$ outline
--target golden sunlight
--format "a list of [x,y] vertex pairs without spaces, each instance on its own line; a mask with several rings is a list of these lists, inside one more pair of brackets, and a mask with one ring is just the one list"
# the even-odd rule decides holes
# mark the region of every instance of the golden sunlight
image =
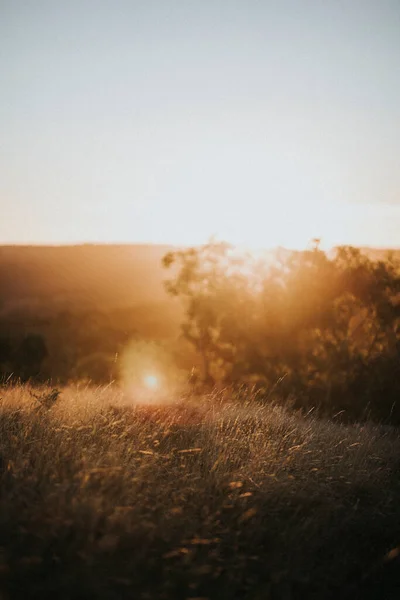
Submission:
[[159,388],[159,384],[160,384],[158,377],[153,374],[147,374],[143,379],[143,381],[146,387],[154,390]]

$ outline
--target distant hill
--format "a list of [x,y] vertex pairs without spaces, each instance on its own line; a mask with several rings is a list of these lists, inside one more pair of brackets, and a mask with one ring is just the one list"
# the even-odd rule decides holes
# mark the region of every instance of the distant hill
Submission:
[[159,302],[166,302],[168,298],[163,286],[163,280],[166,275],[163,271],[161,261],[165,253],[174,248],[163,245],[88,245],[70,246],[0,246],[0,303],[3,310],[25,303],[60,307],[80,303],[85,307],[98,306],[110,308]]
[[[0,246],[0,308],[1,312],[24,305],[43,307],[67,307],[79,304],[83,307],[93,306],[110,309],[127,306],[170,302],[163,285],[166,274],[161,266],[162,257],[174,247],[165,245],[107,245],[85,244],[71,246]],[[373,258],[382,258],[388,250],[383,249],[363,248],[364,252]],[[400,255],[400,250],[395,250],[396,254]]]

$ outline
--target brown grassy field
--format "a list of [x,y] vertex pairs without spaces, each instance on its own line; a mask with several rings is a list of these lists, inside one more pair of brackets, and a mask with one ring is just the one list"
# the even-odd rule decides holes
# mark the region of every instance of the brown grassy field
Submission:
[[43,411],[27,386],[1,390],[0,427],[1,480],[0,541],[1,598],[73,598],[208,599],[395,598],[399,583],[400,523],[399,436],[394,430],[373,425],[349,426],[292,414],[280,407],[260,405],[255,398],[230,398],[226,391],[199,398],[182,398],[169,405],[136,405],[117,388],[66,387],[51,410]]

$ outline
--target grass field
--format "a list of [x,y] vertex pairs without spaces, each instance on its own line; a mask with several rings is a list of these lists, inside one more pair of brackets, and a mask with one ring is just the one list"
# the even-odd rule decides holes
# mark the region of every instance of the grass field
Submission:
[[289,413],[279,406],[262,406],[254,400],[222,402],[218,394],[162,405],[136,406],[116,388],[67,388],[50,411],[36,410],[39,405],[26,386],[1,390],[0,427],[1,498],[0,503],[0,565],[2,600],[47,598],[152,599],[231,599],[374,598],[382,600],[400,597],[400,440],[397,431],[373,425],[350,426]]

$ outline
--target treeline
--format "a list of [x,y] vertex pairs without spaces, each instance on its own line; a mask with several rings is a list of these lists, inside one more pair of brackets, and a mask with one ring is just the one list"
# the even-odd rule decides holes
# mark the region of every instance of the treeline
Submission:
[[201,247],[167,253],[163,265],[173,271],[167,284],[169,293],[183,299],[186,313],[181,332],[201,356],[202,366],[199,376],[208,386],[218,381],[227,385],[248,383],[264,389],[266,398],[273,393],[286,401],[289,397],[295,406],[306,410],[317,408],[321,413],[354,419],[369,418],[400,423],[400,271],[398,261],[390,254],[375,261],[353,247],[340,247],[331,255],[325,254],[316,239],[312,249],[293,252],[282,250],[263,256],[243,254],[228,244],[212,242]]

